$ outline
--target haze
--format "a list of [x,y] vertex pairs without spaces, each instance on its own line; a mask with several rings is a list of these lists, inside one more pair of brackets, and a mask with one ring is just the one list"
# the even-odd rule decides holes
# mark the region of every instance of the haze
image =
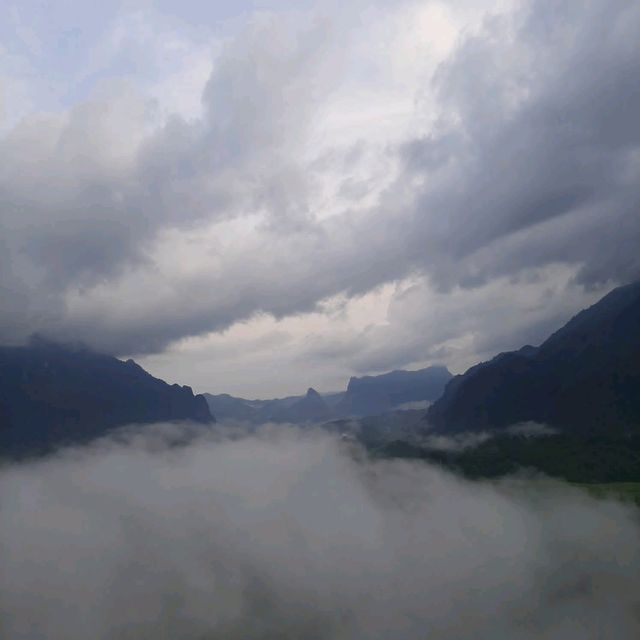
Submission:
[[[590,640],[606,636],[622,640],[638,637],[637,593],[640,586],[639,524],[636,508],[597,500],[567,485],[524,477],[496,483],[468,482],[426,464],[368,461],[359,450],[322,433],[266,428],[251,436],[158,425],[33,463],[0,469],[0,632],[8,640],[38,637],[54,640],[178,638],[182,640],[296,638],[367,640],[430,638],[464,640],[473,638]],[[188,446],[170,446],[186,439]]]

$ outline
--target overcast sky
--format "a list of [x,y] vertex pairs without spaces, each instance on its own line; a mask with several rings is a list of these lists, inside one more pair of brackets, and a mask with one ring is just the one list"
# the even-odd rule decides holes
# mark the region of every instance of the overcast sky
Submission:
[[629,0],[526,1],[492,0],[305,2],[280,1],[36,2],[2,2],[0,20],[0,342],[19,343],[35,332],[60,340],[78,340],[118,356],[132,356],[155,375],[205,391],[260,397],[343,388],[349,376],[444,362],[454,373],[505,350],[540,341],[577,311],[617,285],[640,277],[640,3]]

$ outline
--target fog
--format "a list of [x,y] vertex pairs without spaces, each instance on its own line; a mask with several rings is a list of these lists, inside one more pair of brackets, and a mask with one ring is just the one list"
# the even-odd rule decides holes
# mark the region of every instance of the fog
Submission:
[[476,447],[491,439],[502,435],[515,436],[525,438],[534,438],[555,435],[560,433],[548,425],[531,421],[527,421],[514,424],[502,430],[468,431],[455,434],[451,436],[439,434],[428,434],[420,439],[419,444],[425,448],[435,450],[457,452]]
[[640,633],[640,526],[635,510],[619,503],[595,500],[578,489],[543,479],[520,476],[495,483],[469,482],[430,465],[397,461],[371,461],[354,445],[321,433],[269,427],[251,435],[230,431],[218,436],[196,429],[159,425],[145,430],[132,430],[84,448],[69,449],[47,459],[5,466],[0,471],[0,635],[4,640],[171,639],[189,640],[294,638],[325,639],[540,639],[638,638]]

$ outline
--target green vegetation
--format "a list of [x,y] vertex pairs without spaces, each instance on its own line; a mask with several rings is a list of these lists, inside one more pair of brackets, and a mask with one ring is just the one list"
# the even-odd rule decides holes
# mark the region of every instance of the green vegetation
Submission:
[[[370,448],[374,456],[396,458],[419,459],[428,460],[459,472],[470,478],[487,478],[498,477],[527,469],[539,471],[549,476],[563,479],[576,484],[588,485],[591,491],[614,492],[630,495],[634,486],[636,495],[640,495],[640,436],[624,437],[580,436],[563,434],[533,438],[503,435],[497,436],[477,446],[458,451],[438,451],[399,441]],[[594,485],[599,485],[602,489],[596,489]]]
[[576,485],[585,489],[594,497],[605,498],[615,498],[627,502],[633,502],[640,507],[640,482],[620,482],[618,483],[603,483],[599,484],[589,483],[575,483]]

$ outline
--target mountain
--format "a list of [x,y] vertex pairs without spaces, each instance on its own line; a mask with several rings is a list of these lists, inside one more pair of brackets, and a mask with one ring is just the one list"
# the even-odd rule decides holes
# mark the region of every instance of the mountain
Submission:
[[278,399],[260,400],[249,400],[224,394],[213,395],[207,393],[203,394],[211,411],[222,421],[245,422],[256,424],[260,424],[269,422],[301,424],[326,420],[332,417],[331,401],[336,394],[329,394],[329,402],[314,389],[310,387],[304,396],[292,396]]
[[423,402],[425,403],[434,401],[441,396],[446,385],[452,377],[451,373],[444,366],[434,366],[415,371],[398,370],[377,376],[352,377],[349,382],[345,396],[336,407],[336,413],[342,416],[362,416],[379,414],[391,411],[409,403]]
[[449,382],[442,397],[429,408],[426,419],[436,431],[451,433],[472,430],[501,429],[520,422],[531,421],[543,423],[569,433],[588,433],[627,434],[640,431],[640,282],[615,289],[590,308],[583,310],[537,348],[528,346],[514,352],[502,353],[489,362],[479,364]]
[[289,422],[296,423],[317,422],[323,420],[329,419],[331,415],[330,409],[318,392],[310,387],[305,395],[289,406],[280,408],[272,413],[271,420],[275,422]]
[[225,393],[214,395],[215,394],[204,393],[203,396],[210,410],[213,414],[220,421],[256,422],[259,409],[254,401],[246,400],[242,398],[235,397]]
[[289,415],[289,408],[302,400],[306,396],[292,396],[283,398],[262,400],[258,399],[253,400],[235,397],[225,393],[221,394],[214,394],[204,393],[203,395],[212,413],[221,421],[244,422],[258,424],[269,422],[293,422]]
[[80,346],[63,346],[35,338],[28,346],[14,347],[0,347],[0,456],[28,455],[45,451],[63,443],[89,440],[102,435],[110,429],[126,424],[181,420],[188,420],[204,423],[215,422],[202,395],[195,396],[189,387],[169,384],[150,375],[132,360],[122,361],[110,356],[96,353]]
[[416,371],[395,371],[377,376],[370,376],[359,378],[351,377],[346,392],[320,394],[311,387],[304,396],[292,396],[280,399],[264,400],[249,400],[224,394],[204,394],[210,409],[218,419],[254,423],[274,422],[299,424],[351,417],[359,417],[387,413],[399,408],[413,409],[416,402],[424,409],[428,403],[438,398],[442,393],[447,382],[452,376],[445,367],[436,366]]

